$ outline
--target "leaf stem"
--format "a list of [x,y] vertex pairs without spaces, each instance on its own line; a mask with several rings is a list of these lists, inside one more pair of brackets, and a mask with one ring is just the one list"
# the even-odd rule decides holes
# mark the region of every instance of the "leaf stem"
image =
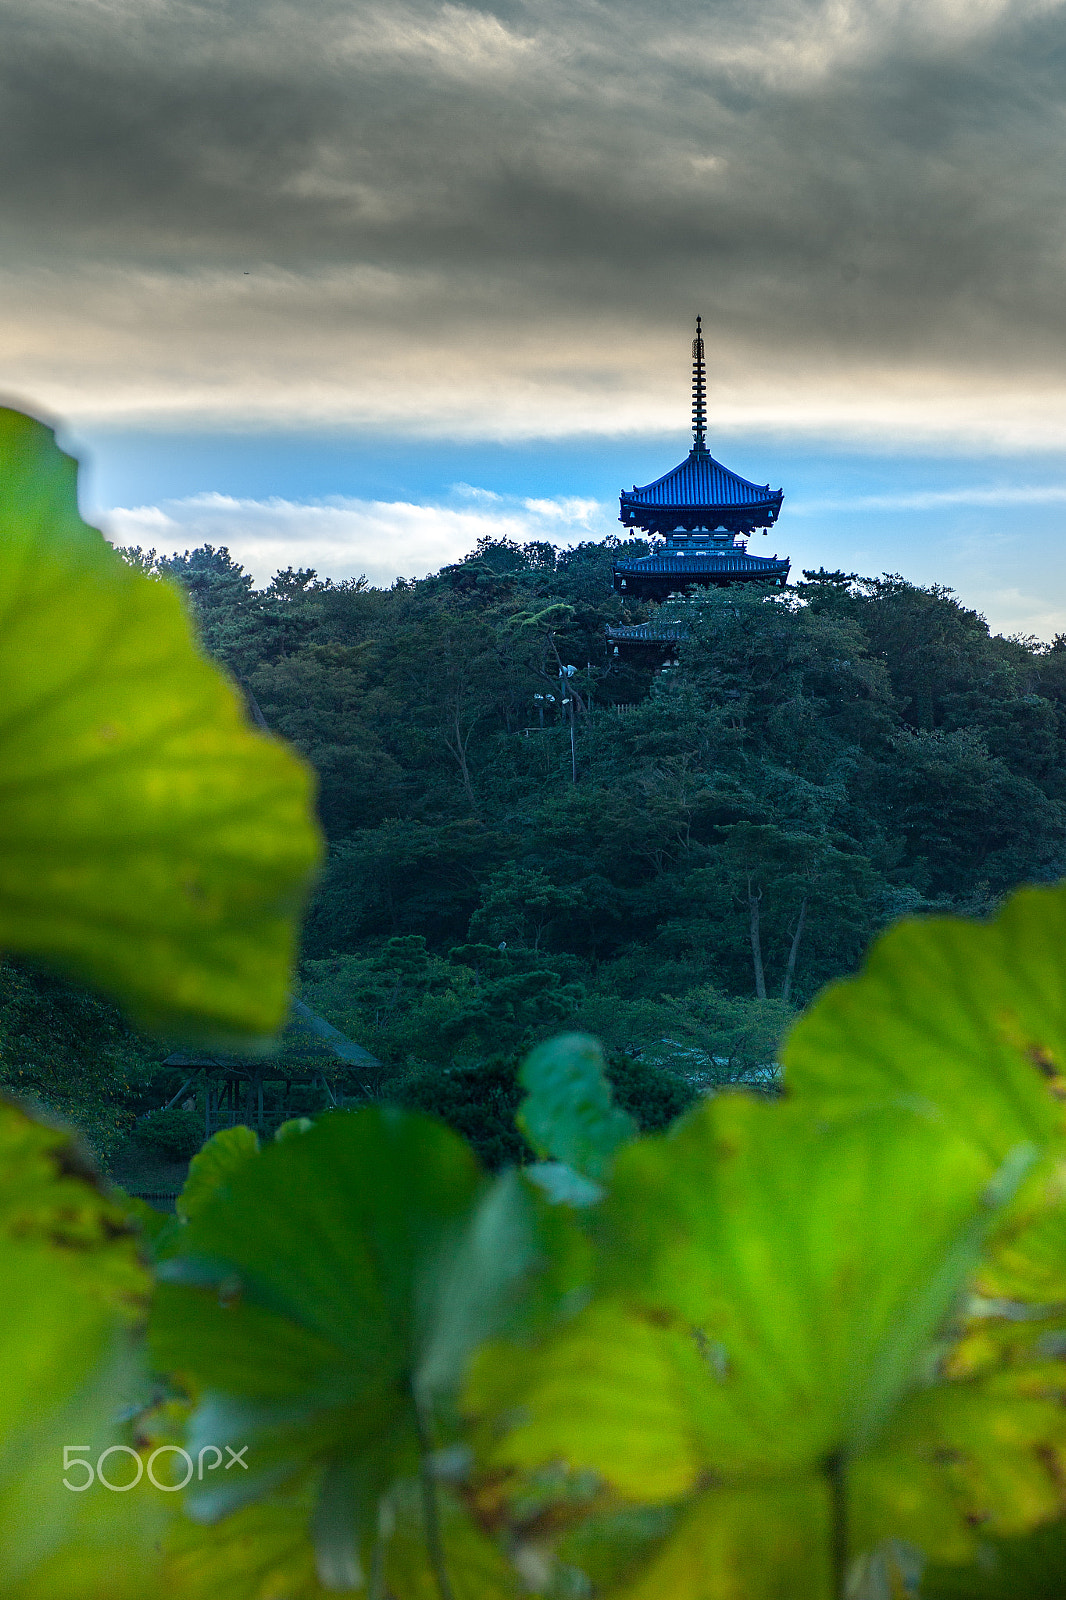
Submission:
[[845,1453],[841,1450],[833,1453],[826,1458],[823,1469],[829,1487],[830,1503],[830,1550],[833,1579],[833,1593],[836,1600],[847,1600],[848,1554],[849,1535],[848,1522],[846,1464]]
[[439,1507],[436,1488],[430,1468],[431,1438],[421,1403],[416,1396],[414,1407],[419,1444],[419,1470],[426,1548],[438,1591],[440,1600],[455,1600],[446,1566],[440,1522]]
[[368,1588],[368,1600],[384,1600],[385,1595],[384,1578],[384,1553],[385,1541],[379,1528],[374,1544]]

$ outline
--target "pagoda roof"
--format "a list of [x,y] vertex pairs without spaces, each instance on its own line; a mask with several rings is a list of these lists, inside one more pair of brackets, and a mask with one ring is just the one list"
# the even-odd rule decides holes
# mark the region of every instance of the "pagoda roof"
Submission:
[[784,492],[750,482],[718,462],[704,446],[696,445],[682,462],[654,482],[620,494],[620,521],[629,526],[637,526],[653,531],[671,531],[676,527],[726,527],[735,532],[747,532],[774,524],[780,511]]
[[769,579],[787,575],[791,564],[787,558],[765,557],[748,554],[743,548],[731,544],[721,548],[703,544],[694,547],[664,549],[643,557],[614,563],[614,573],[619,577],[653,574],[678,575],[697,582],[705,575],[713,578],[725,574],[764,575]]
[[681,642],[688,639],[688,631],[679,626],[646,623],[642,624],[606,626],[606,637],[611,641],[636,642],[640,643]]

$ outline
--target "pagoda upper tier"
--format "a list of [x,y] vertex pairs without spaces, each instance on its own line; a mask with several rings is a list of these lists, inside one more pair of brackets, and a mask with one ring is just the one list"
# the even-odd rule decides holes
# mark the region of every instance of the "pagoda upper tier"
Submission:
[[628,526],[664,536],[696,532],[746,534],[772,526],[780,511],[784,492],[750,482],[727,468],[710,455],[706,443],[706,366],[701,320],[698,316],[692,348],[692,417],[693,445],[685,461],[652,483],[620,494],[620,521]]
[[719,531],[742,535],[774,525],[781,508],[784,491],[753,484],[716,461],[703,443],[695,443],[684,461],[653,483],[620,494],[620,520],[627,526],[666,536],[676,532]]
[[620,521],[630,529],[638,528],[663,538],[665,542],[646,556],[614,563],[614,589],[637,599],[660,600],[698,588],[747,582],[787,583],[790,565],[787,558],[756,556],[747,552],[745,539],[757,529],[767,530],[778,520],[784,492],[750,482],[716,461],[706,446],[706,380],[701,321],[698,317],[693,345],[693,445],[685,461],[652,483],[620,494]]

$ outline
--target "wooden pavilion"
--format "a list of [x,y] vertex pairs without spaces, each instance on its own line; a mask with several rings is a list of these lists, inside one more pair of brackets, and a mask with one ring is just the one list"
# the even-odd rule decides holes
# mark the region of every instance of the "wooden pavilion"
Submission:
[[[380,1060],[309,1009],[302,1001],[294,1000],[290,1019],[275,1054],[265,1058],[250,1059],[223,1053],[171,1053],[162,1065],[182,1070],[185,1080],[163,1109],[170,1109],[190,1094],[203,1090],[205,1140],[221,1128],[243,1123],[260,1131],[297,1113],[286,1106],[292,1086],[310,1088],[325,1110],[343,1104],[354,1077],[356,1087],[364,1092],[378,1081],[383,1070]],[[266,1084],[283,1085],[279,1106],[268,1112],[263,1101]]]

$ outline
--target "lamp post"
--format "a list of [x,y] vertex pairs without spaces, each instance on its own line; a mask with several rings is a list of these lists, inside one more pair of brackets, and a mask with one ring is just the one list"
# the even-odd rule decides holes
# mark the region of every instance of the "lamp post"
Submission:
[[561,696],[562,705],[567,708],[570,732],[570,737],[572,760],[572,781],[576,786],[576,754],[575,731],[574,702],[573,694],[570,688],[569,681],[578,669],[573,665],[560,666]]

